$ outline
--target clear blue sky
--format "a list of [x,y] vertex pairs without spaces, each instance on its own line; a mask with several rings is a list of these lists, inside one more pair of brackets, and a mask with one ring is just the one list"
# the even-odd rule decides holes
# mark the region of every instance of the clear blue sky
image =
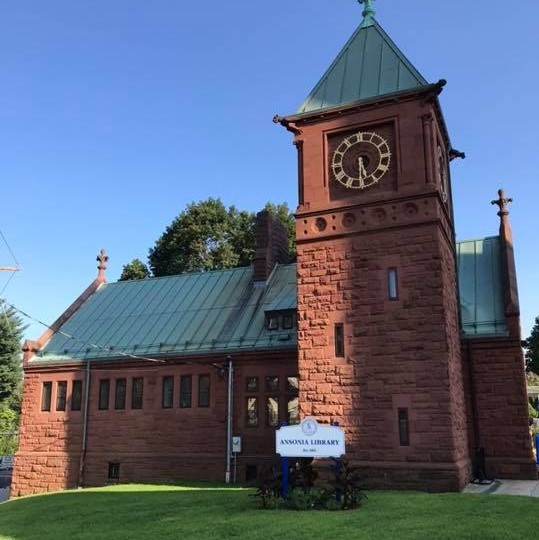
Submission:
[[[2,3],[0,15],[0,173],[2,208],[0,226],[23,270],[8,283],[9,273],[0,274],[0,289],[7,300],[45,322],[52,322],[96,276],[95,256],[102,246],[110,253],[109,281],[117,280],[123,265],[136,257],[145,260],[148,249],[185,204],[214,196],[243,209],[258,210],[268,201],[297,204],[296,154],[289,134],[271,122],[274,115],[294,112],[362,19],[361,8],[355,0],[187,1],[169,0],[9,0]],[[377,20],[428,81],[449,80],[441,99],[453,146],[469,156],[452,164],[453,188],[458,239],[497,235],[498,217],[490,202],[501,185],[514,200],[511,216],[515,240],[524,336],[528,335],[539,308],[537,224],[539,153],[537,148],[539,68],[539,1],[445,2],[377,0]],[[8,249],[0,243],[0,265],[14,264]],[[37,337],[43,328],[32,324],[27,337]]]

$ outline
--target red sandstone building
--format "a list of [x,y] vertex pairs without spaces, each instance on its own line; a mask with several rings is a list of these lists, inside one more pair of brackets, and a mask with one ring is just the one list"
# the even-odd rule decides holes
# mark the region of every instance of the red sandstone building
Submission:
[[452,148],[437,96],[445,83],[429,84],[403,55],[375,20],[370,0],[365,2],[364,20],[295,115],[274,119],[292,132],[298,153],[297,263],[286,264],[286,233],[266,213],[258,216],[256,257],[252,267],[107,284],[104,275],[106,256],[101,253],[98,277],[42,338],[25,344],[23,413],[12,488],[13,495],[120,481],[220,480],[233,474],[230,436],[241,436],[243,445],[236,461],[238,480],[251,479],[274,460],[274,428],[310,415],[322,422],[338,421],[346,432],[347,460],[362,468],[371,485],[436,490],[459,490],[475,475],[520,478],[537,478],[529,434],[516,279],[506,197],[499,192],[500,235],[462,243],[455,242],[449,161],[463,155]]

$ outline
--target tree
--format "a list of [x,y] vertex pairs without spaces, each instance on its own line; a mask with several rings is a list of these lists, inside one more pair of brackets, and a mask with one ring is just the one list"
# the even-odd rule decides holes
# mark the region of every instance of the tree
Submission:
[[526,346],[526,354],[525,354],[527,370],[532,371],[535,373],[539,374],[539,317],[536,317],[534,327],[533,327],[530,335],[526,341],[525,348]]
[[6,405],[16,411],[19,411],[20,401],[20,390],[22,378],[22,374],[20,358],[20,353],[21,347],[20,343],[24,327],[21,320],[13,309],[5,306],[0,302],[0,405]]
[[122,272],[120,277],[118,281],[135,280],[144,279],[150,276],[150,272],[146,264],[141,261],[140,259],[136,258],[129,263],[123,266]]
[[[243,211],[231,206],[227,209],[220,199],[209,198],[205,201],[189,204],[166,229],[149,252],[149,264],[154,277],[190,272],[213,270],[251,265],[255,247],[255,213]],[[290,235],[294,236],[294,220],[286,204],[275,205],[268,203],[265,208],[274,214],[285,223]],[[293,246],[293,240],[289,244]]]

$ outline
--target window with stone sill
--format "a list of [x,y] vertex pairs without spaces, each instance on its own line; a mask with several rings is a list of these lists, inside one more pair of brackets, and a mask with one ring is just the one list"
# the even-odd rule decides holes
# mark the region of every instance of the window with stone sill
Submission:
[[127,382],[125,378],[116,379],[115,388],[115,410],[124,410],[126,406],[126,382]]
[[258,427],[258,397],[246,397],[246,427]]
[[172,408],[174,400],[174,376],[164,376],[162,383],[162,408]]
[[42,389],[41,407],[41,411],[46,412],[51,410],[52,385],[52,382],[48,381],[47,382],[43,382]]
[[71,405],[71,411],[80,411],[82,402],[82,380],[75,380],[72,382]]
[[190,408],[192,405],[192,375],[182,375],[180,378],[180,402],[179,404],[180,408]]
[[131,409],[143,409],[143,377],[136,377],[132,379],[132,390]]
[[67,385],[67,381],[58,381],[57,385],[56,402],[56,411],[65,411],[66,409]]
[[109,402],[110,380],[108,379],[101,379],[99,382],[98,410],[107,410],[109,407]]

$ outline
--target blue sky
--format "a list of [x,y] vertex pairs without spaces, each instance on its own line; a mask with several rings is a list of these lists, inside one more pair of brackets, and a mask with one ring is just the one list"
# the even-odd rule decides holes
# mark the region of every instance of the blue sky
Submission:
[[[289,133],[272,123],[273,115],[294,113],[361,20],[361,7],[353,0],[302,0],[181,2],[177,0],[7,0],[0,6],[0,178],[2,207],[0,227],[23,270],[18,275],[0,273],[0,295],[40,320],[51,323],[97,275],[95,257],[101,247],[110,254],[108,280],[117,280],[123,265],[136,257],[145,260],[148,249],[185,204],[212,196],[243,209],[258,210],[268,201],[297,205],[296,155]],[[375,4],[378,21],[428,81],[449,80],[441,99],[453,146],[468,155],[452,165],[457,238],[466,239],[497,234],[499,219],[490,203],[500,186],[515,200],[510,216],[515,239],[524,336],[528,335],[539,308],[536,205],[539,200],[537,135],[538,35],[539,3],[534,1],[447,2],[378,0]],[[0,265],[14,264],[7,247],[0,241]],[[37,337],[43,328],[32,323],[27,337]]]

